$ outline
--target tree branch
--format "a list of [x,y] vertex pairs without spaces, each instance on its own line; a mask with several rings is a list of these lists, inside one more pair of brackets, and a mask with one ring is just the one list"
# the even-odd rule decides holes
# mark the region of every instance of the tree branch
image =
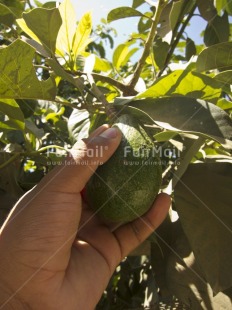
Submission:
[[28,0],[26,1],[30,9],[33,9],[33,7],[31,3],[30,4],[30,0]]
[[[100,81],[108,83],[114,86],[121,91],[125,95],[128,91],[130,87],[128,86],[130,85],[126,85],[108,76],[106,76],[92,72],[91,75],[94,79],[96,81]],[[86,75],[88,74],[86,73],[78,70],[76,71],[65,70],[65,72],[73,76],[79,75],[77,76]],[[131,95],[135,95],[138,93],[134,90],[129,92]]]
[[[119,89],[119,90],[123,92],[123,94],[127,93],[129,88],[129,86],[122,83],[108,76],[104,76],[100,74],[95,73],[91,73],[91,74],[95,81],[100,81],[108,83],[114,86]],[[138,93],[134,90],[135,91],[131,92],[130,91],[131,95],[135,95]],[[78,71],[78,74],[81,75],[85,74],[85,73]]]
[[151,29],[147,38],[144,48],[143,53],[138,63],[136,68],[132,79],[129,85],[130,89],[130,90],[134,90],[134,88],[139,79],[141,72],[145,63],[146,59],[149,55],[151,47],[155,37],[157,29],[157,26],[159,22],[162,11],[165,6],[167,2],[167,0],[159,0],[155,13],[152,19],[152,24]]
[[75,105],[69,102],[65,101],[61,101],[57,99],[56,99],[51,102],[53,102],[64,105],[65,106],[67,106],[74,109],[78,109],[79,108]]
[[[174,31],[174,35],[175,39],[170,45],[170,49],[165,60],[165,63],[163,67],[159,72],[157,75],[157,78],[160,77],[168,65],[170,60],[177,45],[184,31],[193,15],[196,8],[196,5],[194,5],[187,18],[186,19],[183,23],[179,32],[178,32],[179,22],[178,25]],[[175,34],[177,31],[177,35],[175,37]],[[187,6],[187,3],[186,4]],[[183,10],[184,12],[184,9]]]

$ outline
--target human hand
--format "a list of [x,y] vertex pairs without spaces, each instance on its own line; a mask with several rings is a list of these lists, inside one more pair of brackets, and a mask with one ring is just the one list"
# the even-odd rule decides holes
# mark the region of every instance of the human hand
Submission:
[[[96,305],[108,283],[115,269],[122,259],[147,238],[162,222],[167,215],[170,203],[170,197],[164,194],[160,194],[155,201],[153,207],[142,217],[137,219],[114,230],[101,222],[83,202],[81,192],[85,185],[100,163],[106,162],[114,152],[120,143],[121,135],[118,129],[108,129],[107,124],[98,128],[86,141],[78,141],[71,152],[71,156],[61,166],[57,167],[44,177],[40,183],[28,193],[22,197],[13,209],[2,228],[0,236],[0,309],[46,309],[65,310],[78,309],[92,310]],[[103,157],[99,157],[96,151],[101,147]],[[88,155],[90,150],[93,155],[90,159]]]

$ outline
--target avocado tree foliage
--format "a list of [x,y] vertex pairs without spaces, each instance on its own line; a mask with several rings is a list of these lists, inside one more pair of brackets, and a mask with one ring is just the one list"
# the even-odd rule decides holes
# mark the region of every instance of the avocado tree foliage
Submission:
[[[232,106],[232,51],[231,30],[232,0],[161,0],[157,1],[133,0],[130,6],[114,8],[101,23],[93,29],[91,13],[87,12],[78,22],[70,0],[64,0],[59,4],[51,0],[43,4],[38,1],[0,0],[0,173],[0,197],[1,201],[0,218],[2,222],[15,201],[24,193],[38,183],[41,178],[59,162],[76,140],[85,137],[102,123],[109,122],[109,110],[113,108],[119,114],[128,113],[138,118],[153,137],[155,142],[162,150],[163,187],[173,196],[173,208],[180,219],[172,223],[171,216],[149,240],[149,255],[130,257],[119,266],[99,304],[98,309],[124,309],[136,307],[151,307],[160,299],[174,295],[190,306],[198,305],[198,309],[214,309],[217,302],[221,305],[229,302],[226,298],[232,288],[232,247],[231,172],[232,126],[231,116]],[[137,31],[131,34],[127,41],[114,47],[114,30],[111,26],[115,20],[127,19],[129,23],[132,16],[138,19]],[[198,44],[188,36],[188,26],[196,14],[206,21],[206,29],[201,29],[204,43]],[[106,59],[105,43],[113,49],[112,59]]]

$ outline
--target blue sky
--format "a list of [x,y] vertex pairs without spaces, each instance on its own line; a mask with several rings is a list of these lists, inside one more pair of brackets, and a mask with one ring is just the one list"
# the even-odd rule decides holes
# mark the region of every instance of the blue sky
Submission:
[[[132,6],[132,0],[95,0],[87,0],[83,1],[77,0],[71,0],[74,6],[77,13],[78,20],[86,11],[92,11],[93,23],[96,24],[100,22],[101,18],[107,18],[107,14],[113,9],[122,6]],[[131,18],[127,19],[122,19],[111,23],[111,26],[117,30],[117,36],[114,40],[115,42],[115,46],[126,41],[131,33],[136,31],[137,29],[138,18]]]
[[[78,21],[84,13],[88,11],[92,12],[94,26],[95,25],[100,22],[100,18],[106,18],[109,11],[116,7],[125,6],[131,6],[133,1],[131,0],[83,0],[71,0],[74,7],[77,15]],[[137,31],[137,25],[139,18],[132,18],[122,19],[111,23],[111,26],[116,29],[118,35],[115,39],[115,46],[126,41],[131,33]],[[199,34],[204,30],[206,23],[201,17],[197,16],[192,19],[190,27],[187,28],[187,30],[189,37],[198,43],[202,43],[202,38],[199,37]],[[144,4],[142,9],[149,10],[149,4]],[[112,51],[108,51],[107,55],[111,55]],[[49,0],[39,0],[43,3]],[[142,7],[137,8],[140,10]]]
[[[93,20],[94,24],[99,23],[101,18],[107,18],[107,14],[113,9],[122,6],[132,6],[133,0],[83,0],[85,1],[77,0],[71,0],[74,6],[77,13],[78,20],[84,13],[88,11],[92,11]],[[116,29],[118,35],[114,40],[115,44],[115,48],[118,44],[123,43],[129,38],[130,33],[137,31],[137,25],[140,17],[133,17],[135,18],[119,19],[121,20],[111,22],[111,26]],[[198,44],[202,43],[203,39],[198,35],[205,29],[206,23],[200,16],[195,16],[191,21],[190,26],[186,29],[189,37]],[[138,10],[142,10],[145,12],[150,10],[148,4],[144,4],[144,5],[138,8]],[[107,49],[106,58],[111,60],[112,54],[112,50]],[[139,58],[142,50],[136,53],[132,58],[132,60]]]
[[[93,20],[95,24],[99,22],[102,17],[106,18],[109,11],[116,7],[125,6],[131,6],[133,1],[131,0],[83,0],[85,1],[77,0],[71,0],[74,6],[77,13],[78,20],[86,11],[92,11],[93,16]],[[136,31],[139,18],[129,18],[124,20],[115,21],[111,23],[112,27],[116,28],[118,35],[117,44],[126,40],[131,32]],[[199,33],[205,29],[206,23],[201,17],[197,16],[192,19],[190,27],[188,27],[188,34],[194,41],[198,42],[202,42],[202,40],[199,36]],[[147,12],[149,9],[149,5],[145,3],[144,8],[148,7],[147,8]],[[140,11],[141,7],[138,8]]]

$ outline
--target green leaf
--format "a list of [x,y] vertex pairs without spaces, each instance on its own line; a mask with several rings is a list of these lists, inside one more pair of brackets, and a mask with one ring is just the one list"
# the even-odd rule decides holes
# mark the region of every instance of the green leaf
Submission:
[[183,141],[183,149],[178,159],[179,163],[173,175],[172,180],[172,188],[175,189],[176,185],[179,181],[187,169],[189,165],[193,159],[198,153],[204,144],[205,142],[205,138],[203,137],[198,137],[196,140],[196,136],[190,138]]
[[90,124],[89,133],[91,133],[99,127],[108,122],[108,118],[106,114],[104,113],[97,113],[99,112],[92,114],[90,120]]
[[[205,278],[203,269],[197,261],[189,243],[188,239],[182,229],[180,221],[179,220],[174,223],[174,237],[172,231],[172,237],[175,241],[172,246],[165,269],[165,283],[167,284],[169,292],[170,292],[184,304],[181,308],[204,310],[208,309],[222,310],[231,309],[232,305],[231,298],[231,288],[223,292],[215,293]],[[209,255],[208,258],[210,260]]]
[[143,14],[139,11],[131,7],[128,7],[124,6],[126,7],[121,7],[111,10],[108,15],[107,18],[108,23],[109,23],[116,20],[125,18],[139,16],[143,16]]
[[128,44],[122,44],[118,45],[114,52],[113,57],[113,66],[118,70],[122,67],[126,65],[129,60],[138,50],[138,48],[134,48],[130,50],[129,49],[127,45]]
[[170,47],[168,43],[164,41],[162,41],[162,37],[161,39],[158,35],[155,39],[153,46],[153,48],[154,58],[156,63],[160,70],[161,69],[164,67],[166,58]]
[[19,106],[16,102],[15,100],[11,99],[0,99],[0,111],[4,114],[5,114],[10,118],[12,118],[18,120],[22,123],[24,123],[24,116]]
[[51,9],[37,8],[32,10],[27,13],[23,13],[23,18],[31,31],[37,36],[44,47],[49,53],[51,55],[55,53],[56,39],[60,28],[62,23],[62,20],[58,8]]
[[67,72],[66,71],[56,60],[52,59],[47,59],[48,63],[54,71],[57,76],[59,76],[68,81],[76,87],[81,91],[83,91],[84,87],[84,84],[82,78],[78,78],[73,76]]
[[85,49],[90,42],[92,42],[92,39],[89,37],[91,33],[92,29],[92,16],[90,12],[86,12],[88,13],[85,13],[79,22],[76,31],[75,36],[74,36],[72,49],[74,54],[74,60],[76,59],[78,55],[79,55],[86,50]]
[[232,0],[226,0],[226,7],[225,5],[226,10],[229,15],[232,15]]
[[215,6],[218,13],[219,16],[221,12],[221,11],[225,9],[227,0],[215,0],[214,3],[215,1]]
[[0,127],[2,132],[12,130],[19,130],[19,123],[18,125],[17,121],[13,120],[5,120],[4,122],[0,121]]
[[42,7],[45,8],[49,9],[56,8],[56,1],[49,1],[45,3],[43,3]]
[[[35,35],[33,31],[29,29],[24,19],[22,18],[20,18],[16,20],[17,23],[22,30],[30,37],[37,42],[41,44],[41,42],[37,36]],[[50,52],[47,54],[50,55]]]
[[141,5],[144,4],[144,0],[133,0],[132,8],[133,7],[135,9]]
[[106,72],[112,70],[112,68],[110,62],[105,59],[100,58],[96,56],[95,55],[95,59],[94,70],[97,71],[101,72]]
[[229,101],[224,98],[222,98],[218,100],[217,105],[218,107],[224,110],[231,109],[232,109],[232,101]]
[[58,55],[63,56],[64,56],[66,52],[67,54],[71,55],[72,46],[73,42],[73,38],[76,31],[76,16],[74,8],[70,0],[65,0],[60,4],[59,9],[59,10],[62,20],[62,24],[59,30],[59,31],[56,42],[56,51]]
[[191,1],[179,0],[177,1],[175,1],[171,2],[172,7],[170,13],[169,20],[170,18],[170,26],[172,30],[174,30],[178,23],[182,21],[185,14],[189,13],[195,4],[195,1]]
[[180,1],[176,1],[172,3],[172,7],[169,18],[170,20],[170,25],[172,30],[174,30],[177,23],[181,16],[182,10],[185,0],[178,0]]
[[15,16],[13,12],[6,6],[0,3],[0,23],[7,25],[9,27],[11,27],[15,20]]
[[65,110],[66,109],[62,106],[59,111],[55,112],[51,112],[46,115],[45,117],[46,121],[50,121],[49,120],[53,122],[55,125],[59,120],[61,115],[62,116],[64,114]]
[[45,134],[44,129],[40,128],[37,127],[35,123],[30,120],[26,119],[28,120],[25,120],[25,131],[26,131],[34,135],[36,138],[41,139]]
[[[197,0],[197,6],[199,11],[201,15],[205,20],[209,22],[210,21],[214,19],[217,14],[217,9],[216,9],[212,0],[207,0],[201,1],[203,0]],[[217,3],[217,0],[216,1]]]
[[41,2],[38,0],[34,0],[34,4],[35,3],[37,7],[42,7],[43,6],[42,2]]
[[232,165],[228,163],[218,163],[216,164],[196,164],[190,165],[188,169],[175,188],[175,203],[184,231],[187,236],[197,261],[200,265],[202,270],[204,270],[204,275],[215,293],[220,292],[232,286],[232,262],[231,258],[232,254],[231,241],[232,219],[231,199]]
[[232,1],[230,0],[215,0],[214,2],[219,15],[222,13],[220,12],[225,10],[229,13],[228,14],[232,15]]
[[[13,0],[9,1],[5,0],[1,0],[1,6],[4,6],[3,11],[1,8],[0,10],[5,16],[4,12],[4,10],[6,14],[7,12],[5,10],[6,7],[10,13],[11,11],[12,16],[14,16],[14,21],[17,16],[17,18],[21,17],[22,13],[25,9],[25,2],[21,2],[17,0]],[[12,26],[10,24],[8,20],[9,26]],[[12,17],[9,16],[10,20]],[[5,22],[7,23],[6,19]]]
[[21,10],[21,11],[25,9],[25,4],[23,0],[23,2],[19,0],[1,0],[2,3],[8,7],[11,7],[9,8],[14,9]]
[[[1,197],[1,210],[4,206],[7,207],[7,211],[9,212],[12,207],[17,200],[24,194],[24,192],[18,183],[18,175],[21,163],[19,158],[14,158],[16,159],[8,164],[8,165],[1,169],[0,178],[0,192],[4,191],[4,192],[8,194],[7,197],[7,202],[4,203],[3,199],[2,198],[4,197]],[[6,152],[1,152],[0,155],[0,164],[1,166],[12,159],[12,155]],[[0,221],[2,221],[2,218],[0,218]]]
[[161,142],[168,141],[174,137],[178,134],[180,133],[178,131],[170,130],[171,131],[166,131],[158,133],[154,135],[154,139],[159,142]]
[[232,42],[223,42],[225,43],[220,43],[209,47],[203,50],[198,57],[196,64],[196,68],[198,72],[205,71],[214,69],[225,70],[231,67],[232,65]]
[[[11,123],[12,124],[16,125],[13,127],[16,129],[24,130],[25,125],[24,120],[24,116],[19,106],[14,100],[10,99],[0,99],[0,112],[7,116],[10,121],[10,123],[8,122],[8,125]],[[1,124],[0,122],[0,126],[1,128]]]
[[132,99],[124,104],[125,105],[131,106],[141,110],[148,114],[156,124],[166,129],[183,132],[189,132],[194,134],[212,139],[219,142],[225,147],[232,148],[232,121],[226,112],[209,102],[186,97],[166,97],[168,98],[163,98],[136,100]]
[[197,52],[195,44],[193,40],[189,38],[187,38],[186,43],[185,56],[186,60],[188,60],[189,61],[194,54],[195,56]]
[[221,16],[216,15],[207,25],[204,35],[204,42],[206,46],[209,46],[228,41],[229,39],[229,26],[228,15],[226,12]]
[[229,71],[225,71],[217,74],[214,78],[217,82],[220,82],[223,86],[225,85],[230,86],[232,83],[232,70],[227,70]]
[[128,51],[128,52],[124,60],[121,65],[122,67],[125,66],[130,59],[139,49],[140,48],[136,48],[136,47],[132,49]]
[[157,34],[165,41],[168,43],[172,42],[171,41],[172,35],[172,30],[170,22],[170,17],[172,6],[172,2],[169,2],[164,8],[162,11],[160,18],[160,26],[157,30]]
[[19,106],[24,116],[24,118],[28,118],[32,116],[34,113],[38,103],[37,100],[29,99],[16,99],[16,102]]
[[208,76],[201,74],[193,72],[188,72],[188,70],[177,70],[157,80],[154,85],[149,88],[144,92],[138,95],[136,98],[158,97],[165,96],[174,96],[178,95],[185,96],[207,100],[216,101],[221,94],[220,84],[219,86],[213,79]]
[[152,17],[152,13],[148,12],[149,13],[145,13],[144,16],[143,16],[139,19],[138,26],[138,30],[140,34],[141,35],[142,35],[146,34],[151,27],[152,23],[152,19],[148,17]]
[[113,65],[117,70],[120,69],[120,68],[124,62],[125,59],[129,51],[128,46],[125,44],[121,44],[119,45],[118,45],[114,52],[113,57]]
[[45,58],[51,57],[50,56],[50,55],[45,49],[40,42],[38,38],[37,39],[37,40],[32,39],[25,37],[23,37],[22,40],[23,41],[27,43],[33,47],[36,51],[39,54]]
[[152,118],[145,112],[141,109],[136,108],[131,106],[120,106],[120,104],[116,104],[118,105],[114,105],[115,110],[116,110],[118,115],[127,114],[129,114],[133,116],[139,120],[140,122],[148,124],[153,124],[154,122]]
[[50,78],[45,81],[39,81],[37,77],[36,72],[33,66],[33,59],[35,51],[31,46],[24,42],[20,40],[16,40],[11,44],[7,47],[0,50],[0,98],[13,99],[43,99],[54,100],[56,93],[56,88],[54,80]]
[[70,138],[73,143],[74,143],[79,139],[87,138],[89,134],[90,123],[89,112],[86,110],[80,110],[76,109],[75,111],[74,109],[70,116],[68,122],[68,129]]

